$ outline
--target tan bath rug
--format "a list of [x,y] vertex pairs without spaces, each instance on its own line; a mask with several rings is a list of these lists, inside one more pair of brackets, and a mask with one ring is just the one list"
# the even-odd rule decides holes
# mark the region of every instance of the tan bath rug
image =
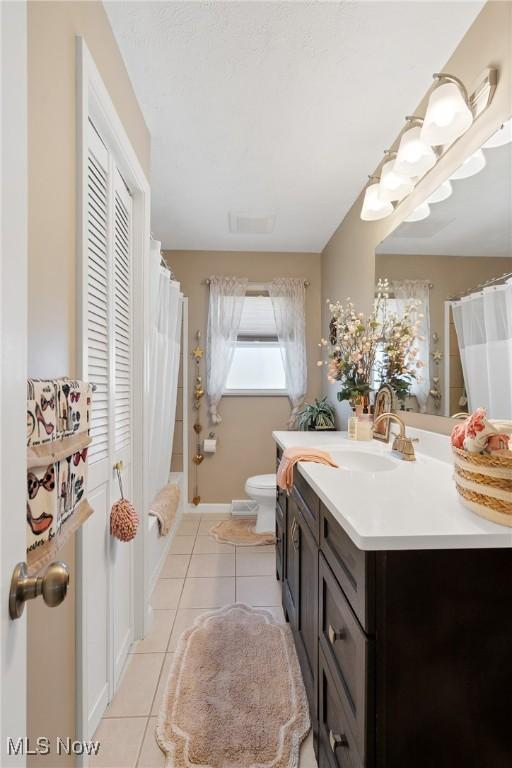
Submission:
[[242,546],[251,546],[275,544],[276,540],[272,532],[256,533],[256,518],[243,518],[230,518],[218,521],[211,529],[210,533],[218,542]]
[[180,640],[159,714],[156,736],[161,749],[166,752],[166,768],[250,768],[254,766],[271,766],[275,768],[297,768],[301,743],[310,729],[309,709],[300,670],[289,625],[279,622],[267,611],[240,604],[234,604],[198,617],[194,626],[184,632]]

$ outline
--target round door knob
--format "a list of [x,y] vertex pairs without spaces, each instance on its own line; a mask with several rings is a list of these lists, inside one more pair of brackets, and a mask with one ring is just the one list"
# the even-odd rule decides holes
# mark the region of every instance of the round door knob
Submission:
[[44,575],[42,581],[42,595],[45,603],[50,607],[55,607],[61,604],[64,600],[66,596],[70,578],[69,569],[65,563],[58,561],[50,565]]
[[23,613],[25,602],[42,595],[45,602],[49,607],[55,607],[61,604],[66,597],[69,581],[69,569],[65,563],[57,561],[49,566],[43,576],[29,576],[26,562],[21,562],[16,565],[12,576],[9,597],[9,611],[11,619],[19,619]]

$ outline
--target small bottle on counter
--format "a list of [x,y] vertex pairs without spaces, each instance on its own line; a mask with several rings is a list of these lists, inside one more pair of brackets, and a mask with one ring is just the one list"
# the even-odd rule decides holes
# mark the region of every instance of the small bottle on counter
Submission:
[[358,440],[357,434],[358,424],[358,416],[352,415],[348,420],[348,439],[353,440]]
[[373,426],[369,412],[366,406],[362,415],[358,417],[356,429],[356,439],[362,441],[368,441],[373,439]]

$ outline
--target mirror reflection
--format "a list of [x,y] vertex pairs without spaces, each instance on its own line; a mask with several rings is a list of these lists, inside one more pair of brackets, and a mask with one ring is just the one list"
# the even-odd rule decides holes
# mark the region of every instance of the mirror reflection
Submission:
[[510,121],[469,159],[423,204],[380,245],[376,252],[376,280],[389,280],[389,309],[402,315],[412,302],[420,307],[421,321],[419,331],[418,356],[422,363],[421,374],[415,378],[397,403],[397,408],[447,416],[484,407],[492,418],[512,419],[512,227],[510,213],[512,209],[512,148]]

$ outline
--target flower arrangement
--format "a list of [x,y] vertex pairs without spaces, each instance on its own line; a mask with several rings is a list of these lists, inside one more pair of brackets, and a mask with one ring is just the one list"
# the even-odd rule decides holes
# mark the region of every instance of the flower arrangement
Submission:
[[339,401],[348,400],[360,402],[368,399],[374,382],[389,382],[402,402],[407,395],[421,365],[416,344],[418,338],[418,327],[421,319],[416,302],[411,302],[401,317],[388,311],[389,285],[388,280],[379,280],[372,312],[367,316],[363,313],[357,313],[353,302],[348,298],[345,303],[327,301],[331,319],[329,325],[329,340],[322,338],[319,347],[328,349],[328,361],[318,361],[319,366],[327,365],[327,378],[330,383],[340,382],[343,386],[337,395]]

